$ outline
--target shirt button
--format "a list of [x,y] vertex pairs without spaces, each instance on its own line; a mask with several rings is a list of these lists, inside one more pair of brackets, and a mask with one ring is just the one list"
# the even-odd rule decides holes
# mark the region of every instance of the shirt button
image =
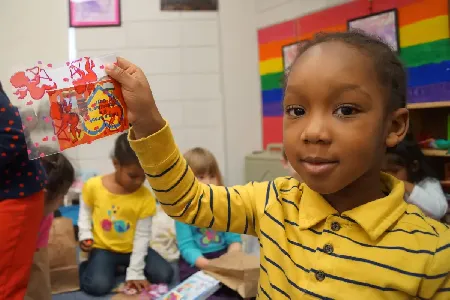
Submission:
[[329,254],[333,253],[334,249],[334,247],[330,244],[326,244],[323,249],[325,253]]
[[332,222],[331,227],[332,230],[335,231],[339,231],[341,229],[341,225],[337,222]]
[[323,281],[325,278],[325,273],[322,271],[318,271],[315,273],[315,277],[317,281]]

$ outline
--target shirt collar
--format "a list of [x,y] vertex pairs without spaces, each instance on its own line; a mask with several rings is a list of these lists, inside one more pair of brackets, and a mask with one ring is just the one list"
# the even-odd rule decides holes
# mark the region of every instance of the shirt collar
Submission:
[[[355,208],[349,211],[343,212],[342,215],[350,218],[360,225],[366,232],[372,240],[376,240],[403,215],[406,210],[407,204],[403,199],[404,195],[404,183],[387,174],[381,173],[381,180],[388,195],[382,198],[370,202]],[[338,213],[322,196],[303,184],[303,192],[299,206],[299,225],[300,229],[307,229],[319,223],[330,215]]]

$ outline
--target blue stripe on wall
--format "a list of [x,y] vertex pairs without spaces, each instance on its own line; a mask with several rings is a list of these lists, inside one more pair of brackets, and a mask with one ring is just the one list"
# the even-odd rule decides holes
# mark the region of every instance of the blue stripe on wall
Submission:
[[409,68],[407,69],[408,75],[408,87],[415,87],[433,84],[437,83],[450,82],[450,61],[445,61],[438,64],[428,64],[416,67]]

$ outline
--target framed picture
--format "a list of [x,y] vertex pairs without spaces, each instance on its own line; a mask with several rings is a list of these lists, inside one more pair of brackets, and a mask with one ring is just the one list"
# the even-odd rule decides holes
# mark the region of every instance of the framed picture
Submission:
[[161,10],[166,11],[218,11],[218,0],[161,0]]
[[282,47],[282,51],[283,67],[285,72],[287,72],[294,61],[297,55],[300,48],[307,40],[302,40],[304,41],[299,41],[291,44],[285,45]]
[[83,27],[96,27],[117,26],[121,26],[121,13],[120,0],[69,0],[69,11],[70,27],[74,27],[78,28]]
[[366,16],[352,19],[347,22],[347,28],[349,31],[353,29],[359,29],[370,34],[375,35],[379,37],[389,45],[395,52],[400,52],[399,34],[398,17],[398,13],[397,9],[391,9]]

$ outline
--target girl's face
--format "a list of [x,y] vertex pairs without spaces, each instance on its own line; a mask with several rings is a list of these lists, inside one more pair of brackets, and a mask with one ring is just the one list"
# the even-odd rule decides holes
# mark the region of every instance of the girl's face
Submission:
[[313,46],[301,55],[294,65],[288,78],[283,106],[284,110],[284,141],[285,151],[292,166],[309,187],[321,194],[333,194],[349,186],[363,188],[379,179],[379,173],[386,146],[392,147],[402,139],[407,127],[407,109],[402,109],[388,113],[386,91],[380,87],[378,77],[374,67],[373,59],[366,55],[356,48],[341,42],[327,42]]
[[116,175],[115,177],[118,184],[123,187],[123,189],[130,193],[135,191],[141,187],[145,180],[145,173],[140,165],[135,164],[129,165],[119,165],[116,163],[114,163],[116,170]]
[[219,181],[217,177],[216,176],[206,175],[200,175],[202,176],[197,176],[197,179],[201,182],[205,184],[219,185]]

